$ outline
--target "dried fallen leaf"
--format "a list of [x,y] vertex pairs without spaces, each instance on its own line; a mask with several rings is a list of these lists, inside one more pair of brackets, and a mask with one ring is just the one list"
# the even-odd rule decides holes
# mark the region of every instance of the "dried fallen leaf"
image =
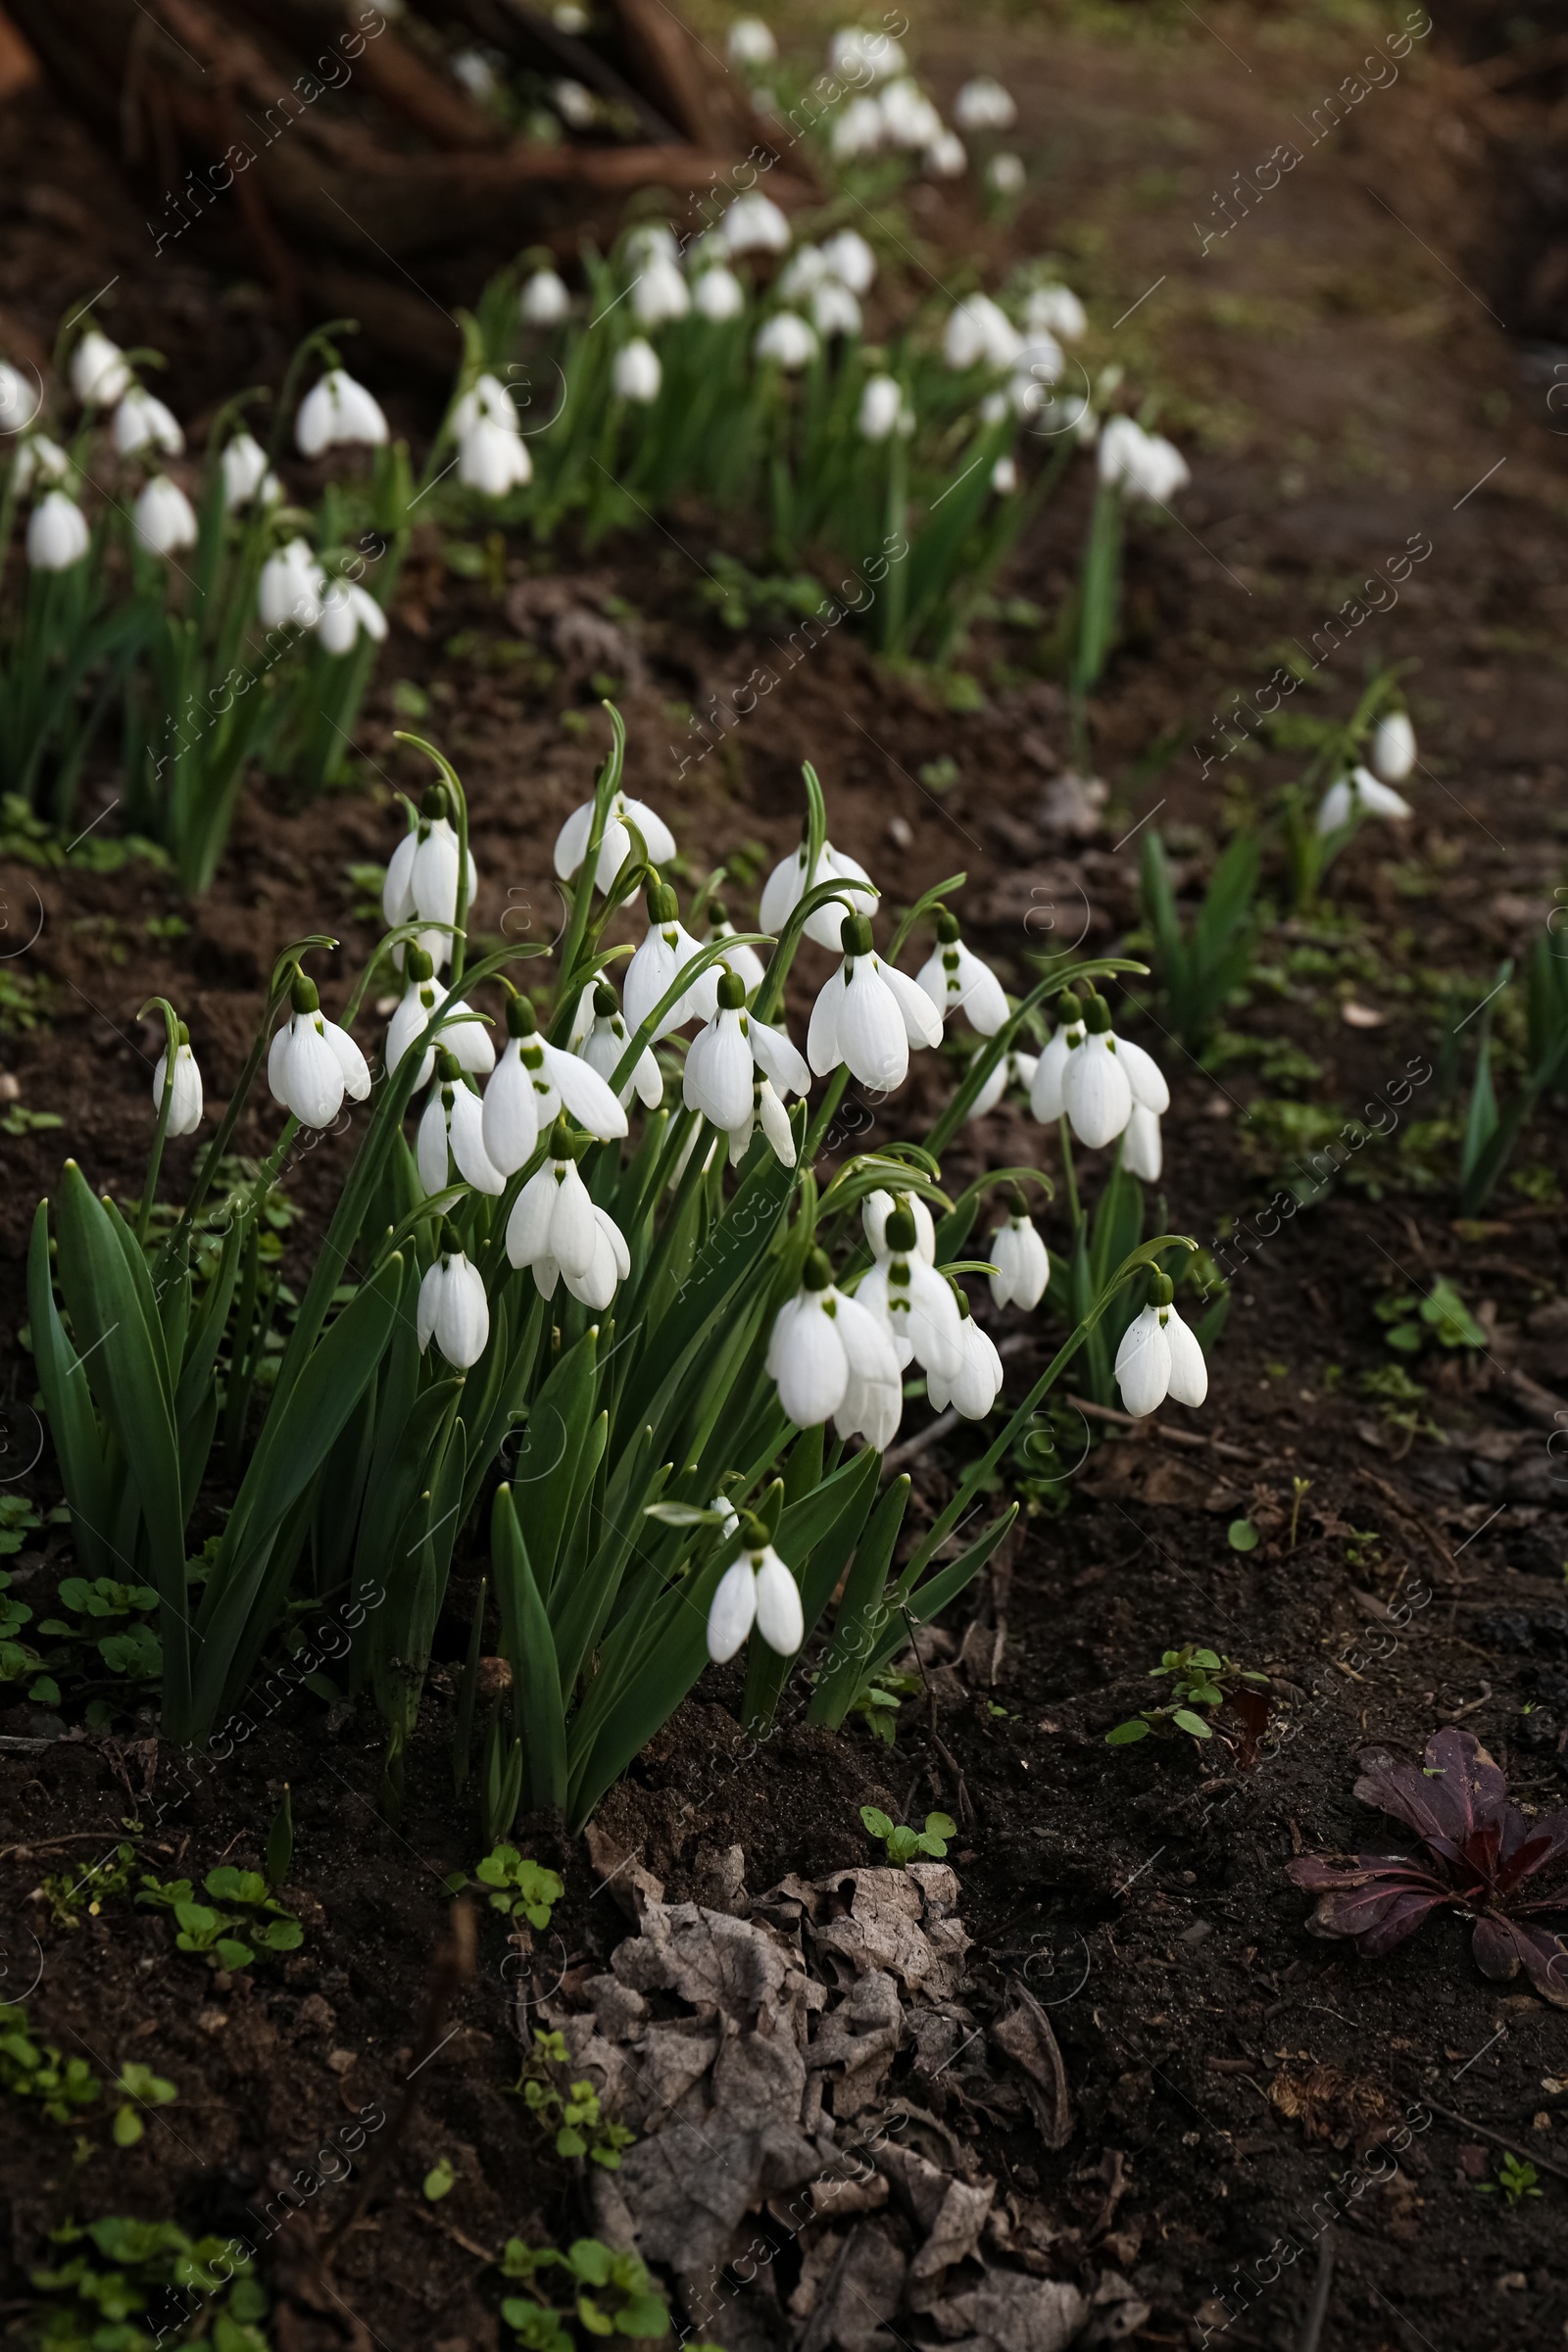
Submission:
[[1059,2049],[1045,2010],[1024,1986],[1014,1985],[1013,2004],[990,2030],[990,2039],[1023,2071],[1025,2091],[1047,2147],[1054,2151],[1066,2144],[1074,2126],[1065,2072]]

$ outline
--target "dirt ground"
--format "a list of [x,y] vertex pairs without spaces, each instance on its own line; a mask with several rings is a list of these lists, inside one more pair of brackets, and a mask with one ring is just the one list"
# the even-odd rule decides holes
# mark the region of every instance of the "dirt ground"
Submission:
[[[1550,162],[1550,78],[1498,88],[1496,12],[1452,10],[1315,140],[1314,111],[1408,16],[1352,8],[910,10],[919,66],[940,94],[984,67],[1015,91],[1031,190],[1011,223],[917,189],[894,222],[914,273],[960,255],[1054,251],[1095,315],[1090,366],[1119,362],[1194,463],[1177,520],[1134,526],[1126,636],[1094,706],[1096,764],[1111,791],[1090,833],[1063,828],[1066,718],[1035,627],[987,622],[969,653],[981,708],[956,710],[943,678],[891,675],[839,636],[685,772],[689,723],[769,657],[766,629],[730,632],[702,595],[718,536],[699,511],[591,553],[509,546],[500,584],[459,576],[433,532],[412,560],[357,747],[361,786],[304,808],[253,792],[214,891],[194,907],[148,862],[106,874],[1,863],[15,1003],[0,1054],[24,1107],[65,1112],[67,1129],[5,1136],[0,1240],[9,1478],[36,1451],[22,1279],[30,1213],[70,1149],[101,1188],[139,1187],[151,1060],[136,1005],[167,992],[188,1019],[214,1102],[236,1072],[278,946],[322,928],[343,938],[337,1000],[374,938],[348,868],[386,858],[416,766],[393,741],[395,684],[418,687],[471,796],[481,929],[498,941],[555,934],[550,847],[607,737],[596,678],[613,676],[630,737],[628,783],[664,811],[698,870],[738,851],[769,863],[797,834],[801,760],[822,773],[836,842],[869,863],[893,902],[962,866],[969,932],[1013,986],[1045,946],[1110,948],[1136,926],[1140,825],[1155,820],[1196,882],[1223,816],[1293,771],[1267,747],[1214,758],[1216,723],[1353,597],[1380,604],[1317,668],[1302,707],[1348,711],[1370,667],[1399,661],[1422,748],[1409,831],[1361,835],[1321,919],[1275,926],[1248,1007],[1227,1018],[1253,1046],[1202,1070],[1145,1016],[1173,1092],[1158,1226],[1213,1243],[1264,1208],[1296,1151],[1423,1065],[1406,1123],[1244,1261],[1201,1412],[1169,1407],[1154,1430],[1068,1416],[1070,1476],[1032,1488],[1018,1538],[923,1656],[892,1747],[787,1724],[764,1749],[741,1740],[731,1677],[712,1675],[602,1808],[601,1831],[685,1898],[738,1843],[753,1891],[866,1862],[858,1806],[952,1812],[975,2015],[1026,1983],[1055,2028],[1077,2121],[1066,2145],[903,2072],[1019,2215],[1042,2217],[1048,2276],[1114,2262],[1150,2309],[1136,2342],[1348,2352],[1493,2352],[1568,2340],[1568,2021],[1523,1986],[1487,1983],[1450,1917],[1377,1963],[1310,1936],[1291,1858],[1384,1839],[1349,1790],[1365,1744],[1416,1755],[1442,1723],[1474,1731],[1540,1813],[1568,1801],[1568,1312],[1562,1300],[1568,1157],[1559,1110],[1529,1134],[1483,1219],[1455,1218],[1456,1117],[1439,1043],[1552,916],[1568,853],[1568,560],[1547,203],[1515,171]],[[173,1768],[144,1743],[38,1737],[24,1703],[5,1717],[0,1800],[7,1998],[42,1969],[27,2014],[62,2048],[150,2063],[180,2089],[132,2149],[3,2117],[12,2303],[61,2219],[122,2211],[227,2232],[352,2115],[399,2112],[454,1871],[477,1858],[449,1779],[450,1676],[435,1678],[397,1832],[376,1816],[376,1726],[309,1701],[285,1709],[150,1833],[130,1832]],[[516,1982],[500,1921],[481,1918],[478,1969],[325,2274],[308,2258],[357,2194],[341,2185],[277,2236],[267,2271],[278,2349],[497,2345],[502,2242],[563,2243],[591,2224],[583,2185],[514,2096]],[[112,172],[36,92],[0,113],[0,319],[49,342],[63,303],[120,268],[111,331],[170,349],[185,414],[280,360],[263,293],[220,285],[194,254],[152,270]],[[283,1782],[293,1788],[301,1953],[221,1985],[124,1898],[69,1932],[29,1898],[41,1875],[130,1834],[164,1873],[257,1861]],[[1191,1641],[1269,1675],[1275,1747],[1251,1766],[1181,1740],[1107,1749],[1163,1649]],[[583,1845],[537,1820],[515,1841],[565,1877],[560,1974],[603,1965],[628,1925]],[[1398,1358],[1420,1394],[1390,1396],[1386,1301],[1458,1285],[1487,1346]],[[1085,468],[1017,556],[1005,592],[1054,612],[1072,573],[1088,500]],[[330,1139],[291,1176],[295,1247],[322,1218],[345,1164]],[[915,1518],[934,1515],[975,1437],[965,1432],[915,1458]],[[802,2261],[787,2244],[731,2307],[778,2312]],[[1052,1151],[1021,1114],[1000,1113],[985,1142],[1002,1160]],[[10,1562],[30,1600],[67,1561],[55,1533]],[[1482,2193],[1510,2146],[1537,2165],[1540,2198]],[[459,1656],[476,1568],[461,1560],[437,1653]],[[1011,1315],[1013,1396],[1055,1340]],[[1362,585],[1428,542],[1393,604]],[[1257,166],[1288,140],[1300,161],[1259,201]],[[1391,2174],[1368,2158],[1401,2117],[1410,2132]],[[433,2203],[420,2182],[444,2156],[460,2185]],[[236,1148],[260,1151],[271,1110],[248,1112]],[[1315,2250],[1283,2271],[1269,2250],[1293,2232]],[[1319,2333],[1307,2314],[1333,2247]],[[51,1503],[47,1459],[21,1483]]]

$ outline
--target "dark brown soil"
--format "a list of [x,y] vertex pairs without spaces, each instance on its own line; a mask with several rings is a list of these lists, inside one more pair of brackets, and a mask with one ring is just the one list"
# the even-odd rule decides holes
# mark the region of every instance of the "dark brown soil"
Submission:
[[[955,713],[939,680],[890,676],[839,636],[698,762],[686,722],[773,658],[766,631],[728,633],[700,599],[715,534],[699,514],[587,556],[510,547],[501,598],[419,547],[357,746],[364,787],[304,808],[256,792],[213,893],[193,908],[148,864],[108,875],[3,868],[13,958],[42,1019],[2,1044],[24,1105],[66,1113],[67,1130],[5,1138],[0,1327],[16,1339],[27,1223],[68,1147],[103,1188],[138,1188],[151,1062],[135,1007],[167,991],[188,1019],[214,1101],[237,1071],[271,956],[304,932],[338,933],[345,976],[371,943],[347,867],[384,858],[418,763],[392,741],[394,681],[416,682],[470,792],[488,932],[548,940],[559,922],[549,849],[606,736],[594,673],[613,676],[630,735],[629,782],[666,812],[694,866],[795,837],[803,758],[822,772],[838,843],[867,860],[894,901],[961,866],[975,939],[1014,983],[1043,945],[1108,947],[1137,922],[1138,820],[1152,816],[1199,877],[1225,802],[1292,772],[1272,752],[1204,767],[1186,748],[1413,536],[1433,546],[1398,599],[1326,661],[1302,703],[1348,710],[1368,664],[1403,660],[1423,754],[1409,837],[1364,834],[1334,894],[1345,924],[1284,928],[1237,1027],[1281,1052],[1205,1073],[1145,1022],[1173,1083],[1161,1225],[1208,1240],[1264,1207],[1286,1166],[1274,1103],[1295,1093],[1346,1119],[1437,1042],[1548,918],[1564,861],[1563,442],[1507,328],[1513,229],[1456,57],[1433,39],[1206,257],[1191,225],[1356,63],[1370,36],[1325,12],[1247,13],[1115,34],[938,12],[922,38],[938,85],[1001,65],[1018,93],[1035,189],[1012,232],[911,200],[930,251],[1054,245],[1105,322],[1162,280],[1102,350],[1167,402],[1161,419],[1198,450],[1181,528],[1138,526],[1128,572],[1129,635],[1096,705],[1097,764],[1113,789],[1100,832],[1077,842],[1052,823],[1066,725],[1034,632],[993,626],[973,650],[984,709]],[[1138,2342],[1297,2348],[1332,2215],[1325,2352],[1548,2346],[1568,2329],[1568,2047],[1560,2015],[1475,1971],[1461,1923],[1441,1920],[1381,1964],[1309,1938],[1292,1855],[1380,1840],[1349,1792],[1358,1749],[1376,1739],[1411,1754],[1449,1720],[1475,1730],[1541,1812],[1568,1800],[1568,1350],[1560,1302],[1568,1163],[1559,1109],[1529,1136],[1483,1221],[1455,1221],[1451,1139],[1407,1150],[1408,1121],[1455,1117],[1439,1074],[1421,1083],[1400,1137],[1368,1145],[1344,1183],[1253,1250],[1212,1361],[1209,1404],[1134,1435],[1097,1420],[1096,1445],[925,1656],[894,1748],[790,1726],[761,1749],[740,1740],[731,1680],[713,1676],[605,1804],[601,1826],[682,1895],[702,1892],[710,1850],[741,1844],[752,1889],[867,1858],[858,1807],[953,1812],[979,2013],[1018,1978],[1050,2008],[1080,2120],[1059,2155],[949,2097],[948,2120],[1021,2205],[1049,2210],[1067,2276],[1095,2243],[1153,2307]],[[498,2343],[496,2255],[509,2234],[559,2244],[589,2225],[583,2190],[515,2097],[515,1965],[492,1915],[401,2135],[394,2127],[448,1913],[443,1878],[477,1858],[469,1812],[449,1794],[450,1690],[435,1677],[396,1832],[378,1818],[375,1725],[310,1702],[282,1709],[189,1796],[167,1750],[73,1738],[0,1759],[6,1992],[50,2039],[108,2068],[140,2057],[179,2086],[135,2149],[4,2115],[15,2298],[61,2219],[128,2212],[229,2234],[368,2109],[371,2196],[323,2278],[307,2258],[359,2193],[322,2184],[263,2257],[278,2352],[345,2343],[452,2352]],[[14,178],[0,300],[47,337],[63,291],[123,266],[114,331],[210,361],[203,400],[277,360],[264,307],[142,267],[87,195],[75,134],[32,97],[0,123]],[[283,1782],[292,1786],[302,1952],[224,1985],[123,1896],[70,1933],[28,1897],[41,1877],[130,1836],[164,1878],[257,1861]],[[1110,1751],[1102,1735],[1146,1700],[1161,1649],[1207,1642],[1270,1673],[1278,1751],[1251,1767],[1183,1740]],[[1406,1413],[1360,1383],[1393,1363],[1377,1302],[1456,1282],[1488,1345],[1413,1363],[1426,1396]],[[567,1880],[537,1982],[610,1951],[627,1926],[584,1850],[537,1821],[517,1840]],[[1083,488],[1051,511],[1006,586],[1055,611],[1081,535]],[[288,1178],[309,1235],[332,1199],[346,1146],[327,1141]],[[7,1444],[31,1455],[28,1359],[9,1347]],[[1480,2193],[1509,2142],[1538,2165],[1539,2200]],[[917,1508],[935,1510],[971,1437],[917,1458]],[[1001,1118],[987,1138],[1002,1158],[1037,1157],[1041,1131]],[[1129,2182],[1113,2214],[1084,2184],[1113,2150]],[[1411,2133],[1393,2173],[1367,2152],[1403,2117]],[[419,2183],[444,2155],[460,2185],[432,2204]],[[951,756],[960,780],[933,792],[918,771]],[[191,929],[172,943],[143,926],[177,911]],[[256,1110],[236,1144],[261,1149],[271,1115]]]

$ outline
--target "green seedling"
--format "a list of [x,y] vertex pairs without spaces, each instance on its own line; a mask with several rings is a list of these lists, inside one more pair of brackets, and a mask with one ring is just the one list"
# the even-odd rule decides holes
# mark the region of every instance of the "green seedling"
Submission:
[[1427,1297],[1407,1294],[1379,1300],[1373,1309],[1379,1321],[1386,1325],[1386,1343],[1405,1356],[1417,1354],[1428,1338],[1448,1350],[1464,1348],[1483,1350],[1487,1344],[1485,1332],[1469,1311],[1455,1286],[1440,1276]]
[[76,2112],[97,2103],[103,2086],[87,2060],[78,2056],[66,2059],[55,2045],[35,2042],[27,2034],[25,2013],[20,2007],[0,2003],[0,2086],[16,2097],[37,2100],[45,2118],[60,2125],[71,2121]]
[[458,2174],[449,2159],[442,2157],[425,2175],[422,2185],[422,2193],[427,2202],[437,2202],[447,2196],[456,2183]]
[[1119,1746],[1134,1743],[1170,1726],[1196,1740],[1206,1740],[1214,1736],[1208,1715],[1240,1695],[1267,1689],[1268,1676],[1206,1648],[1190,1645],[1163,1653],[1161,1663],[1150,1671],[1152,1678],[1169,1678],[1172,1694],[1169,1704],[1145,1710],[1106,1733],[1106,1743]]
[[877,1808],[868,1805],[860,1808],[860,1817],[868,1834],[884,1843],[888,1864],[903,1868],[918,1856],[940,1859],[946,1855],[948,1840],[956,1835],[956,1824],[943,1812],[928,1813],[922,1832],[904,1825],[895,1825],[888,1816]]
[[899,1711],[905,1699],[918,1690],[920,1684],[918,1675],[897,1673],[884,1669],[876,1678],[864,1684],[852,1701],[848,1713],[860,1715],[872,1737],[891,1748],[896,1744]]
[[1510,2152],[1502,2157],[1497,2168],[1497,2180],[1477,2184],[1477,2193],[1490,2194],[1502,2193],[1510,2206],[1516,2206],[1527,2198],[1542,2196],[1537,2168],[1529,2161],[1518,2157]]
[[47,2352],[151,2352],[155,2344],[172,2339],[210,2343],[214,2352],[269,2352],[270,2340],[259,2325],[268,2311],[267,2296],[232,2240],[210,2235],[194,2240],[173,2223],[110,2217],[83,2226],[68,2225],[51,2232],[50,2243],[68,2258],[29,2274],[35,2294],[26,2340]]
[[124,2063],[115,2085],[126,2094],[126,2101],[116,2112],[112,2136],[119,2147],[130,2147],[144,2136],[145,2125],[142,2108],[166,2106],[178,2096],[175,2084],[144,2064],[132,2061]]
[[56,1925],[70,1930],[79,1926],[82,1916],[97,1918],[106,1899],[126,1891],[135,1858],[133,1845],[122,1842],[111,1856],[107,1856],[81,1873],[63,1872],[44,1877],[39,1889]]
[[522,1855],[510,1844],[501,1844],[476,1865],[475,1880],[489,1890],[489,1906],[507,1916],[524,1918],[531,1927],[541,1930],[548,1928],[554,1906],[564,1893],[564,1883],[558,1874]]
[[[576,2239],[564,2254],[549,2249],[530,2249],[522,2240],[509,2239],[500,2266],[503,2278],[523,2280],[533,2291],[531,2298],[512,2297],[503,2302],[502,2316],[524,2352],[575,2352],[574,2339],[562,2323],[573,2314],[591,2336],[618,2335],[643,2340],[663,2338],[671,2326],[668,2307],[642,2262],[632,2253],[612,2250],[597,2239]],[[565,2271],[573,2301],[569,2313],[540,2299],[540,2274],[550,2270]],[[715,2347],[699,2347],[697,2352],[717,2352]]]
[[177,1924],[176,1948],[207,1956],[215,1968],[232,1973],[252,1965],[260,1949],[276,1955],[294,1950],[302,1943],[304,1932],[299,1921],[272,1897],[264,1876],[223,1865],[209,1871],[203,1888],[218,1903],[237,1903],[239,1911],[227,1911],[195,1901],[190,1881],[162,1882],[145,1873],[136,1901],[171,1910]]
[[622,2149],[632,2144],[635,2136],[627,2128],[604,2118],[600,2095],[589,2080],[561,2082],[571,2061],[562,2034],[534,2029],[532,2050],[526,2056],[516,2088],[544,2131],[552,2135],[557,2154],[569,2160],[585,2158],[609,2171],[619,2170]]

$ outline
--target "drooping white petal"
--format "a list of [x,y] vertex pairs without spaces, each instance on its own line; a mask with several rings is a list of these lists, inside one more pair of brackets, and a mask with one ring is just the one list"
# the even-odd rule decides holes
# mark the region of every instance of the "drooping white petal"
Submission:
[[[904,1007],[874,955],[854,957],[837,1017],[837,1039],[840,1052],[851,1072],[863,1086],[887,1093],[902,1083],[906,1074],[910,1040]],[[926,1019],[937,1019],[922,992],[906,983],[921,1004]],[[814,1051],[810,1056],[813,1067],[820,1068]]]
[[833,973],[818,994],[809,1019],[807,1052],[810,1067],[818,1076],[825,1076],[837,1067],[843,1055],[838,1031],[847,990],[842,963]]
[[1356,800],[1367,814],[1397,822],[1407,820],[1412,813],[1409,803],[1365,766],[1358,766],[1354,771],[1351,781]]
[[1172,1370],[1171,1351],[1165,1330],[1161,1327],[1158,1310],[1149,1305],[1129,1325],[1116,1353],[1114,1369],[1125,1410],[1139,1418],[1156,1409],[1169,1392]]
[[481,1112],[481,1136],[487,1159],[505,1176],[510,1176],[526,1164],[538,1143],[539,1119],[531,1077],[521,1062],[521,1040],[509,1038],[486,1086]]
[[447,1115],[442,1099],[442,1089],[438,1081],[432,1087],[418,1125],[416,1137],[416,1161],[420,1182],[427,1198],[440,1192],[447,1186],[449,1169]]
[[566,1111],[589,1133],[601,1141],[616,1140],[628,1134],[627,1114],[604,1077],[584,1058],[539,1040],[544,1069]]
[[1152,1056],[1136,1043],[1118,1036],[1115,1041],[1116,1057],[1126,1075],[1134,1102],[1158,1115],[1169,1109],[1170,1097],[1167,1083]]
[[1033,1116],[1043,1123],[1052,1123],[1064,1115],[1062,1086],[1069,1055],[1082,1031],[1064,1024],[1057,1028],[1037,1060],[1030,1089],[1030,1107]]
[[442,1288],[437,1301],[434,1334],[440,1351],[452,1368],[465,1372],[479,1360],[488,1342],[490,1321],[488,1300],[481,1276],[466,1255],[459,1253],[446,1261]]
[[321,1020],[321,1033],[336,1058],[343,1073],[347,1098],[357,1102],[367,1100],[371,1090],[370,1072],[364,1054],[348,1032],[323,1016]]
[[506,1176],[490,1159],[483,1142],[483,1110],[479,1098],[466,1087],[460,1084],[454,1087],[450,1122],[450,1140],[453,1158],[466,1181],[477,1191],[498,1197],[505,1190]]
[[[949,1283],[918,1255],[903,1262],[907,1265],[909,1278],[907,1291],[910,1336],[915,1357],[928,1371],[935,1370],[943,1379],[954,1381],[962,1358],[964,1326]],[[890,1298],[897,1298],[897,1287],[890,1284]]]
[[1370,762],[1375,773],[1388,785],[1397,784],[1410,774],[1416,762],[1416,743],[1410,719],[1405,711],[1391,711],[1380,721],[1374,735]]
[[826,1293],[804,1292],[779,1310],[770,1338],[765,1367],[777,1385],[782,1405],[790,1419],[803,1428],[822,1422],[834,1412],[844,1396],[850,1370],[835,1319],[825,1311]]
[[1200,1342],[1172,1305],[1165,1310],[1164,1335],[1169,1354],[1170,1368],[1168,1395],[1177,1401],[1195,1408],[1205,1401],[1208,1383],[1207,1368]]
[[751,1051],[758,1067],[762,1071],[780,1097],[808,1094],[812,1071],[782,1028],[760,1022],[753,1014],[747,1014]]
[[710,1607],[707,1638],[710,1656],[715,1663],[723,1663],[736,1654],[749,1636],[757,1611],[756,1578],[749,1558],[744,1554],[723,1574]]
[[382,902],[383,919],[390,929],[411,921],[416,910],[412,888],[415,859],[418,845],[416,829],[410,829],[399,842],[389,860],[383,885]]
[[1062,1078],[1062,1102],[1074,1133],[1087,1148],[1102,1148],[1123,1133],[1133,1107],[1130,1082],[1107,1035],[1089,1035],[1070,1053]]
[[438,1257],[426,1271],[421,1281],[417,1297],[416,1324],[418,1348],[421,1353],[425,1350],[436,1328],[440,1298],[444,1287],[445,1269],[443,1261]]
[[[787,1108],[776,1093],[770,1081],[764,1077],[756,1088],[755,1112],[768,1145],[782,1164],[793,1168],[798,1160],[794,1133]],[[747,1124],[745,1141],[750,1141],[750,1123]],[[734,1152],[732,1135],[732,1159],[741,1155]]]
[[683,1077],[683,1099],[686,1105],[728,1133],[740,1125],[753,1107],[753,1052],[743,1029],[743,1013],[738,1009],[719,1009],[688,1049]]
[[1014,1218],[992,1234],[988,1253],[999,1271],[989,1278],[993,1301],[1000,1307],[1010,1304],[1033,1310],[1044,1295],[1049,1279],[1050,1265],[1048,1250],[1035,1225],[1026,1217]]
[[1146,1182],[1157,1182],[1161,1173],[1162,1148],[1159,1117],[1136,1100],[1122,1141],[1122,1166],[1130,1174]]
[[593,1212],[595,1227],[592,1253],[587,1269],[579,1275],[561,1269],[570,1294],[597,1312],[611,1305],[618,1280],[624,1279],[629,1270],[629,1256],[623,1239],[606,1211],[595,1205]]
[[842,1437],[861,1435],[872,1448],[883,1450],[898,1430],[903,1404],[901,1363],[886,1325],[853,1298],[834,1292],[835,1321],[850,1371],[844,1397],[833,1417]]
[[779,1655],[791,1656],[800,1649],[805,1638],[803,1606],[799,1588],[792,1573],[770,1544],[760,1555],[754,1555],[756,1576],[756,1624],[764,1642]]
[[556,1200],[557,1185],[555,1164],[548,1160],[523,1186],[509,1216],[506,1234],[506,1249],[511,1263],[517,1268],[533,1264],[550,1255],[550,1239]]
[[317,1024],[318,1015],[296,1013],[289,1026],[289,1037],[281,1060],[285,1099],[289,1108],[305,1127],[325,1128],[336,1118],[346,1090],[341,1064]]
[[440,1033],[439,1043],[453,1054],[463,1069],[473,1075],[485,1075],[495,1067],[495,1050],[485,1024],[462,999],[443,1005],[453,1016],[450,1022]]
[[550,1171],[556,1180],[549,1229],[549,1251],[568,1278],[586,1275],[592,1262],[597,1236],[591,1198],[574,1162],[553,1163]]
[[926,993],[906,975],[878,957],[875,962],[878,974],[895,1000],[903,1019],[908,1044],[913,1047],[933,1048],[941,1043],[942,1019]]

